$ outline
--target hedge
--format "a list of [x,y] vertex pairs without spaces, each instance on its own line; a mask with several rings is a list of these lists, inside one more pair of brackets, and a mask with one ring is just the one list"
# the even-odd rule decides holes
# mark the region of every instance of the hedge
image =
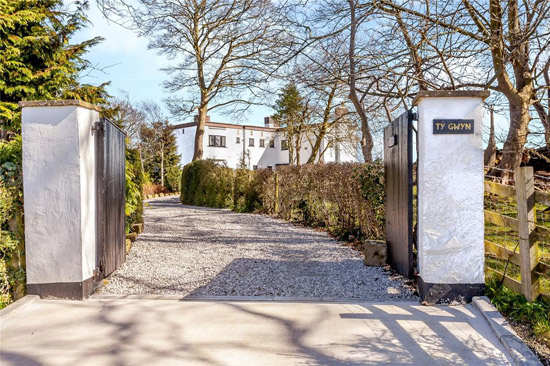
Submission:
[[131,149],[127,148],[125,158],[125,193],[126,197],[125,208],[125,222],[126,232],[129,232],[132,224],[143,224],[143,185],[144,181],[142,165],[139,156],[139,151],[136,149]]
[[22,155],[22,147],[21,136],[17,136],[9,141],[0,141],[0,309],[14,301],[25,295],[25,280],[24,233],[23,208]]
[[212,161],[204,160],[191,163],[183,167],[180,199],[183,204],[221,208],[228,208],[238,212],[254,212],[274,215],[289,221],[298,222],[314,227],[321,227],[333,234],[345,239],[384,239],[384,192],[383,167],[380,163],[368,164],[324,164],[278,167],[276,172],[269,170],[258,170],[232,169],[218,165]]

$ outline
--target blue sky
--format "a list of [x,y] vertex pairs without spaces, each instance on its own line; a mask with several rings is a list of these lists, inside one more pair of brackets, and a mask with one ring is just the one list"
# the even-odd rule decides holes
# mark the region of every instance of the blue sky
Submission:
[[[114,96],[122,96],[126,91],[133,101],[152,100],[157,102],[164,107],[163,99],[168,96],[162,86],[162,82],[166,79],[166,74],[159,69],[168,63],[164,57],[157,55],[155,51],[147,49],[147,40],[139,37],[133,32],[105,19],[97,7],[96,2],[92,0],[88,14],[91,23],[89,27],[81,31],[75,36],[75,41],[80,41],[99,36],[104,37],[105,41],[91,49],[85,58],[102,71],[94,71],[88,76],[83,77],[82,82],[97,84],[107,81],[112,81],[107,91]],[[233,117],[214,112],[210,113],[212,121],[258,125],[262,125],[264,117],[273,113],[269,107],[252,107],[249,113],[235,121]],[[172,124],[190,121],[190,119],[184,120],[177,120],[171,119]]]
[[[164,106],[163,99],[168,96],[162,86],[162,82],[167,76],[159,69],[168,63],[164,56],[160,56],[153,50],[147,49],[147,40],[139,37],[133,32],[105,19],[93,0],[88,13],[91,23],[89,27],[79,32],[75,38],[75,42],[92,38],[96,36],[102,36],[106,40],[90,50],[86,58],[103,71],[93,71],[90,75],[83,78],[83,82],[97,84],[107,81],[112,81],[107,91],[114,96],[120,96],[127,92],[132,100],[136,102],[142,100],[153,100]],[[258,125],[262,125],[264,117],[273,113],[269,107],[253,107],[247,114],[237,120],[233,117],[215,111],[210,113],[212,121]],[[496,116],[498,134],[502,134],[507,122],[505,116]],[[191,119],[181,120],[170,119],[171,123],[189,122]],[[488,117],[486,116],[484,125],[488,126]]]

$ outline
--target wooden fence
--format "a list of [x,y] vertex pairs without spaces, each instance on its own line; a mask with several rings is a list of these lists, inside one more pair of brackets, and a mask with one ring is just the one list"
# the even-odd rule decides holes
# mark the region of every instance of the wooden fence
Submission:
[[541,293],[540,282],[540,275],[550,275],[550,264],[539,261],[539,250],[536,238],[550,238],[550,229],[536,224],[535,203],[550,207],[550,196],[548,192],[535,191],[533,167],[521,167],[514,171],[515,186],[510,186],[488,181],[485,182],[485,192],[500,196],[515,198],[517,205],[517,218],[511,217],[485,209],[485,221],[494,225],[511,229],[518,232],[519,253],[510,250],[498,244],[485,240],[485,250],[486,254],[511,263],[521,268],[521,281],[517,281],[503,273],[491,268],[486,268],[488,272],[498,275],[506,286],[518,293],[522,293],[529,302],[537,299]]

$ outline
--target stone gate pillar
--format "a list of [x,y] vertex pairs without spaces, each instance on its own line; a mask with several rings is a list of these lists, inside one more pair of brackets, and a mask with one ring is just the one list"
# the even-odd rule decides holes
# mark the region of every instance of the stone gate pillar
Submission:
[[91,127],[99,118],[99,107],[80,101],[70,101],[37,101],[21,102],[22,113],[23,167],[27,285],[28,293],[48,297],[74,298],[79,299],[87,297],[93,289],[93,277],[96,264],[96,180],[95,145]]
[[482,295],[484,290],[484,216],[483,207],[484,185],[482,134],[482,101],[489,96],[489,91],[425,91],[419,93],[414,102],[418,109],[418,249],[419,291],[422,300],[431,303],[448,303],[454,300],[470,302],[473,296]]

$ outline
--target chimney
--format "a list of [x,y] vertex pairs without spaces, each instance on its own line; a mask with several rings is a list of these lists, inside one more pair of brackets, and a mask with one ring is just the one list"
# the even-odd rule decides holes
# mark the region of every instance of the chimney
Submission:
[[[199,115],[197,114],[195,115],[194,116],[194,122],[197,123],[198,123],[199,119]],[[207,115],[206,117],[206,121],[205,121],[206,123],[210,122],[210,116]]]
[[272,116],[266,116],[268,117],[264,117],[264,123],[265,127],[267,127],[274,128],[279,126],[275,123],[275,122]]

